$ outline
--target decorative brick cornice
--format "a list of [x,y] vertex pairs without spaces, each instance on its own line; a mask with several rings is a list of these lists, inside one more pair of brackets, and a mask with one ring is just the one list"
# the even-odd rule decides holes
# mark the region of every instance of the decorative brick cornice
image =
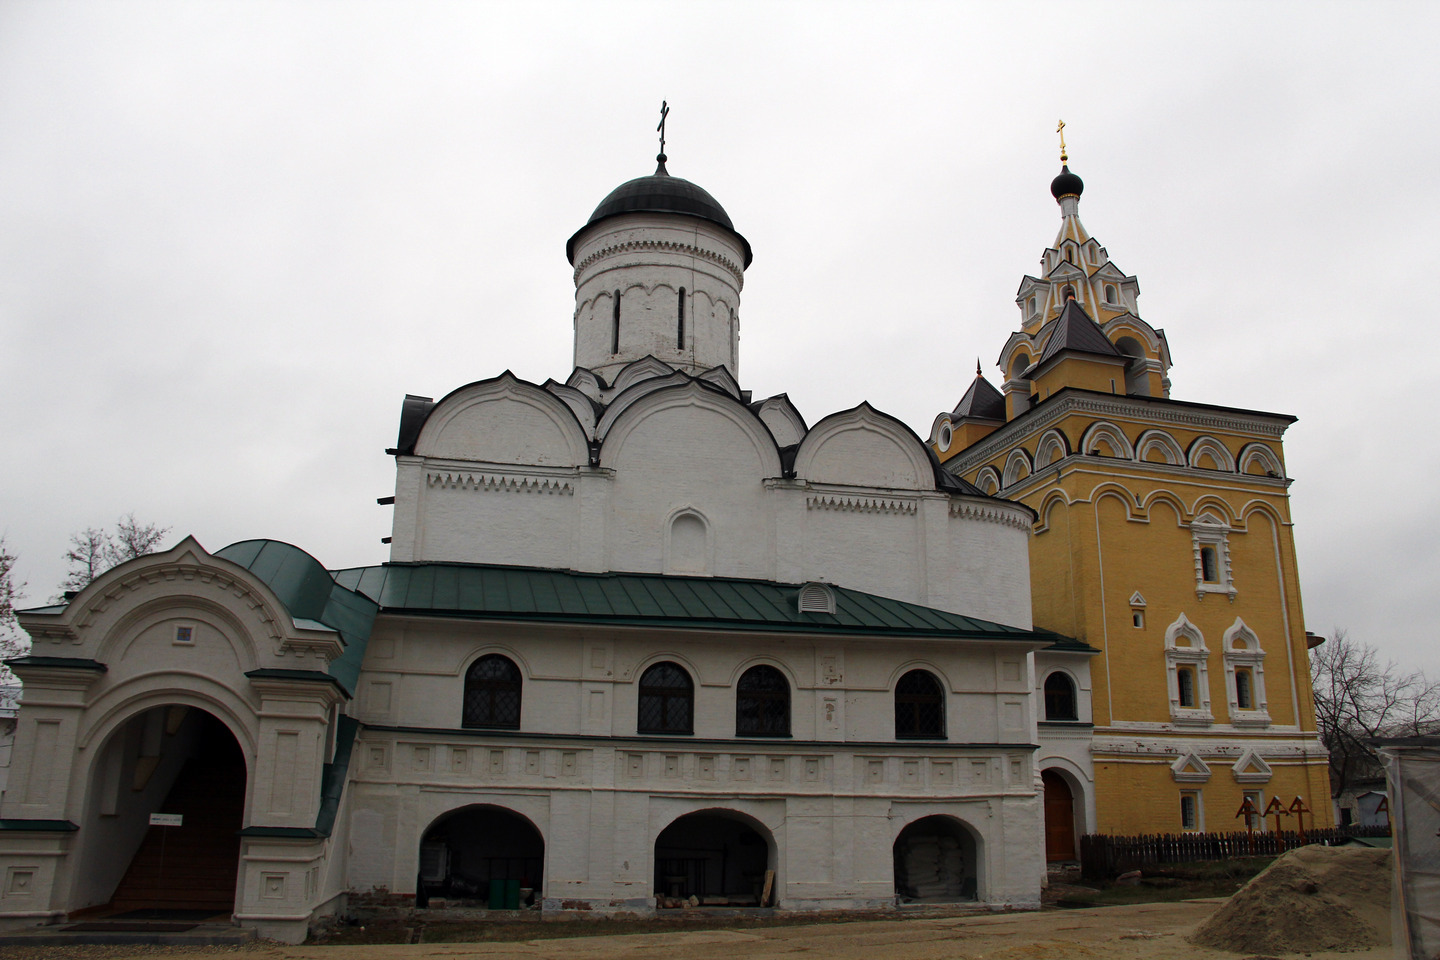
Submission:
[[1029,512],[1011,509],[997,505],[959,500],[952,500],[949,511],[951,517],[955,518],[985,522],[992,522],[1030,532],[1033,525]]
[[918,509],[915,501],[873,497],[816,494],[807,497],[806,504],[808,509],[817,510],[831,510],[847,512],[882,513],[913,515]]
[[1022,415],[946,462],[946,467],[959,475],[979,466],[1031,436],[1038,435],[1065,417],[1075,414],[1088,414],[1100,419],[1118,418],[1140,420],[1152,425],[1165,424],[1226,432],[1255,434],[1276,439],[1282,438],[1291,418],[1261,413],[1229,412],[1188,405],[1176,406],[1180,401],[1153,402],[1154,398],[1136,398],[1076,393],[1052,399]]
[[730,273],[738,286],[743,289],[743,268],[732,260],[720,254],[696,245],[671,241],[651,240],[629,240],[608,245],[595,250],[576,265],[574,272],[574,282],[578,283],[581,275],[589,266],[600,260],[617,254],[644,251],[670,253],[700,258],[716,264]]
[[570,496],[574,493],[573,485],[567,481],[538,477],[521,477],[479,473],[445,472],[427,472],[426,479],[429,486],[446,488],[469,489],[477,491],[532,493]]

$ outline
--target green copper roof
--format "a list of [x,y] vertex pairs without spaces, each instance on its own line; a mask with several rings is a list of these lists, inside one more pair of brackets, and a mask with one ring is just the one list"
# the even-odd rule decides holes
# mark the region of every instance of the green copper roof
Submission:
[[1026,630],[835,586],[836,614],[799,612],[797,598],[801,585],[746,579],[626,573],[586,573],[549,569],[451,563],[393,563],[334,572],[336,582],[376,601],[383,611],[426,615],[682,628],[701,628],[1023,641],[1048,644],[1065,639],[1048,631]]
[[300,626],[315,626],[314,622],[339,632],[345,646],[343,653],[328,665],[328,672],[349,693],[354,693],[367,641],[378,609],[373,600],[337,584],[321,563],[303,550],[288,543],[270,540],[249,540],[232,544],[216,552],[216,556],[245,567],[267,584]]

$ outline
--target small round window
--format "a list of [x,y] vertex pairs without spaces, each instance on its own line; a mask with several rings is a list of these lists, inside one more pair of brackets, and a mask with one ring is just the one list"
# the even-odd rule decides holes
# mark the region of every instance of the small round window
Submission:
[[942,426],[939,435],[939,446],[942,451],[948,450],[952,439],[952,428],[947,424]]

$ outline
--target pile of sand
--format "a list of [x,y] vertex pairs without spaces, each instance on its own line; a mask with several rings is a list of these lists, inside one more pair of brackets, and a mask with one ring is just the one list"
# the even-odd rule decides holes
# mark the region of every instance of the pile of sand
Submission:
[[1312,845],[1287,852],[1230,898],[1220,909],[1198,927],[1190,939],[1194,944],[1240,953],[1303,953],[1313,951],[1346,951],[1390,944],[1391,884],[1390,851],[1356,846],[1332,848]]

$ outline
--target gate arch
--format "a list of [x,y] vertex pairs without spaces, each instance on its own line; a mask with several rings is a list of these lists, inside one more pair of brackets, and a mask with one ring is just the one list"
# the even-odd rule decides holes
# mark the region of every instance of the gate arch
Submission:
[[[227,916],[235,910],[241,847],[239,833],[244,823],[250,779],[250,758],[230,722],[202,707],[154,695],[130,704],[123,721],[112,715],[87,773],[76,873],[70,896],[70,910],[107,904],[116,910],[204,911]],[[150,826],[151,813],[179,815],[179,826]]]

